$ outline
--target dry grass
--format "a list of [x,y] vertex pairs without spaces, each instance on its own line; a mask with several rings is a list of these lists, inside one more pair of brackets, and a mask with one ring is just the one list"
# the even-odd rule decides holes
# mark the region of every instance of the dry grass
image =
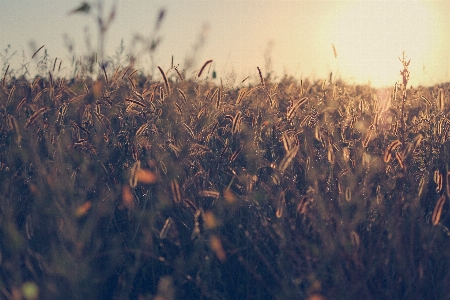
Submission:
[[[204,71],[213,62],[207,60],[193,79],[174,65],[166,72],[158,66],[162,80],[143,76],[135,67],[133,58],[124,66],[101,66],[100,76],[94,80],[81,71],[92,69],[92,61],[76,63],[73,79],[57,78],[56,62],[43,55],[38,65],[44,72],[32,79],[15,78],[7,65],[0,91],[0,291],[5,299],[28,299],[85,298],[110,299],[448,299],[450,248],[448,199],[450,195],[449,142],[450,116],[445,103],[450,91],[449,83],[426,87],[407,88],[409,73],[405,55],[401,58],[403,81],[401,85],[383,91],[332,80],[332,76],[323,81],[295,80],[287,76],[276,83],[258,67],[259,80],[245,79],[237,86],[215,85]],[[156,24],[159,29],[163,13]]]
[[[348,86],[340,82],[326,85],[304,81],[300,84],[288,78],[276,84],[262,81],[261,85],[227,89],[189,80],[154,82],[133,76],[130,68],[119,69],[107,80],[108,69],[99,80],[52,81],[39,77],[30,84],[21,80],[6,80],[1,93],[1,169],[2,195],[0,211],[2,223],[2,292],[8,299],[30,281],[42,297],[58,297],[69,292],[74,297],[132,298],[156,295],[158,280],[171,277],[176,298],[249,298],[299,298],[321,296],[329,299],[362,297],[368,299],[430,298],[441,299],[448,297],[446,263],[448,259],[448,175],[448,129],[450,125],[442,98],[446,96],[448,85],[399,91],[405,98],[375,90],[365,86]],[[388,96],[391,104],[388,108],[379,104],[387,101]],[[179,93],[170,93],[170,83]]]

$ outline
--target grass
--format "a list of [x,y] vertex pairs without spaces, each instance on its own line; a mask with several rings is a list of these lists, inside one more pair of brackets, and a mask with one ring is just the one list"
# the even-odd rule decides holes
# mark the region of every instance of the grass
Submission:
[[128,67],[95,80],[76,79],[70,84],[64,79],[37,78],[32,82],[21,80],[3,80],[1,100],[1,153],[2,291],[5,297],[12,299],[31,283],[43,298],[67,297],[72,298],[143,298],[162,293],[158,283],[167,281],[176,298],[306,298],[319,295],[331,299],[356,298],[447,298],[448,224],[448,162],[447,157],[448,121],[445,108],[437,102],[448,86],[399,90],[407,98],[397,97],[393,91],[377,91],[366,86],[348,86],[343,83],[298,83],[288,77],[275,84],[266,79],[262,85],[226,89],[212,85],[209,81],[170,79],[154,82],[141,78]]
[[30,81],[24,77],[14,78],[7,66],[0,89],[0,293],[7,299],[319,299],[448,299],[450,249],[448,199],[450,191],[448,98],[450,85],[408,88],[408,64],[404,55],[401,59],[403,82],[391,89],[380,90],[329,79],[317,82],[286,77],[276,83],[259,69],[259,82],[232,86],[216,85],[208,79],[208,60],[191,79],[180,68],[158,69],[161,80],[143,76],[131,64],[114,68],[103,65],[97,79],[81,75],[68,79],[55,77],[55,65]]

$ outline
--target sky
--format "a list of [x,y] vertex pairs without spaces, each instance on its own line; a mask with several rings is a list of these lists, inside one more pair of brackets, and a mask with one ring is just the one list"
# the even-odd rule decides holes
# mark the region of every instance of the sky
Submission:
[[[117,58],[121,43],[124,47],[121,58],[124,63],[129,53],[137,58],[136,67],[156,76],[159,66],[164,70],[169,70],[173,62],[181,70],[185,70],[190,61],[191,67],[187,69],[188,77],[196,73],[208,59],[213,61],[207,75],[211,76],[213,69],[222,80],[234,79],[240,81],[248,76],[258,79],[258,66],[264,74],[271,73],[272,78],[282,78],[287,75],[297,79],[324,80],[331,72],[334,78],[340,78],[351,84],[370,84],[374,87],[391,86],[401,79],[399,74],[402,66],[399,60],[403,50],[410,61],[410,85],[433,85],[449,81],[450,50],[450,1],[381,1],[231,0],[102,0],[105,20],[115,3],[115,16],[104,36],[105,57]],[[11,70],[20,71],[25,64],[30,73],[37,70],[39,61],[46,51],[50,61],[62,62],[59,76],[71,76],[74,69],[72,63],[73,56],[79,57],[98,51],[97,0],[93,0],[89,14],[68,14],[83,2],[79,0],[0,0],[1,7],[0,18],[0,65],[4,73],[8,64]],[[161,8],[166,12],[157,31],[155,26]],[[161,41],[151,54],[149,48],[152,39]],[[32,60],[33,54],[41,45],[45,45]]]

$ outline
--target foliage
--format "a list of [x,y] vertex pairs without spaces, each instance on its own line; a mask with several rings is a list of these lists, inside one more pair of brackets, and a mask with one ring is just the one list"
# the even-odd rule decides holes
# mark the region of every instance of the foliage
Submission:
[[163,80],[156,82],[137,74],[131,66],[109,71],[103,66],[104,75],[95,80],[88,78],[54,78],[50,71],[47,78],[37,77],[32,81],[3,77],[0,93],[0,203],[1,240],[0,288],[5,298],[116,298],[149,299],[157,295],[165,299],[292,299],[296,298],[363,299],[448,299],[450,278],[447,268],[450,260],[448,198],[450,189],[448,144],[450,123],[445,102],[450,88],[446,84],[429,88],[378,90],[365,86],[349,86],[342,82],[298,82],[288,77],[275,84],[262,76],[260,84],[233,88],[213,85],[205,76],[187,79],[175,68],[162,72]]

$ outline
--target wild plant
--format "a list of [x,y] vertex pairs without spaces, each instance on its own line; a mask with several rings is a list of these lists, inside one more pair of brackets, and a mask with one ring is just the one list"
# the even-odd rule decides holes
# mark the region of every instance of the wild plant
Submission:
[[192,76],[173,64],[168,70],[156,65],[150,78],[139,71],[132,56],[124,66],[101,65],[96,78],[81,74],[67,80],[56,76],[58,60],[45,61],[40,48],[35,54],[49,68],[31,80],[13,78],[8,67],[4,68],[0,89],[0,255],[0,290],[5,298],[148,298],[161,297],[183,299],[201,298],[314,299],[364,299],[448,298],[449,223],[447,198],[449,191],[448,147],[449,123],[445,101],[448,95],[448,85],[408,88],[409,60],[402,56],[402,84],[386,91],[327,79],[314,82],[286,77],[277,82],[259,69],[255,85],[245,79],[238,85],[216,85],[207,78],[213,61],[207,60]]

